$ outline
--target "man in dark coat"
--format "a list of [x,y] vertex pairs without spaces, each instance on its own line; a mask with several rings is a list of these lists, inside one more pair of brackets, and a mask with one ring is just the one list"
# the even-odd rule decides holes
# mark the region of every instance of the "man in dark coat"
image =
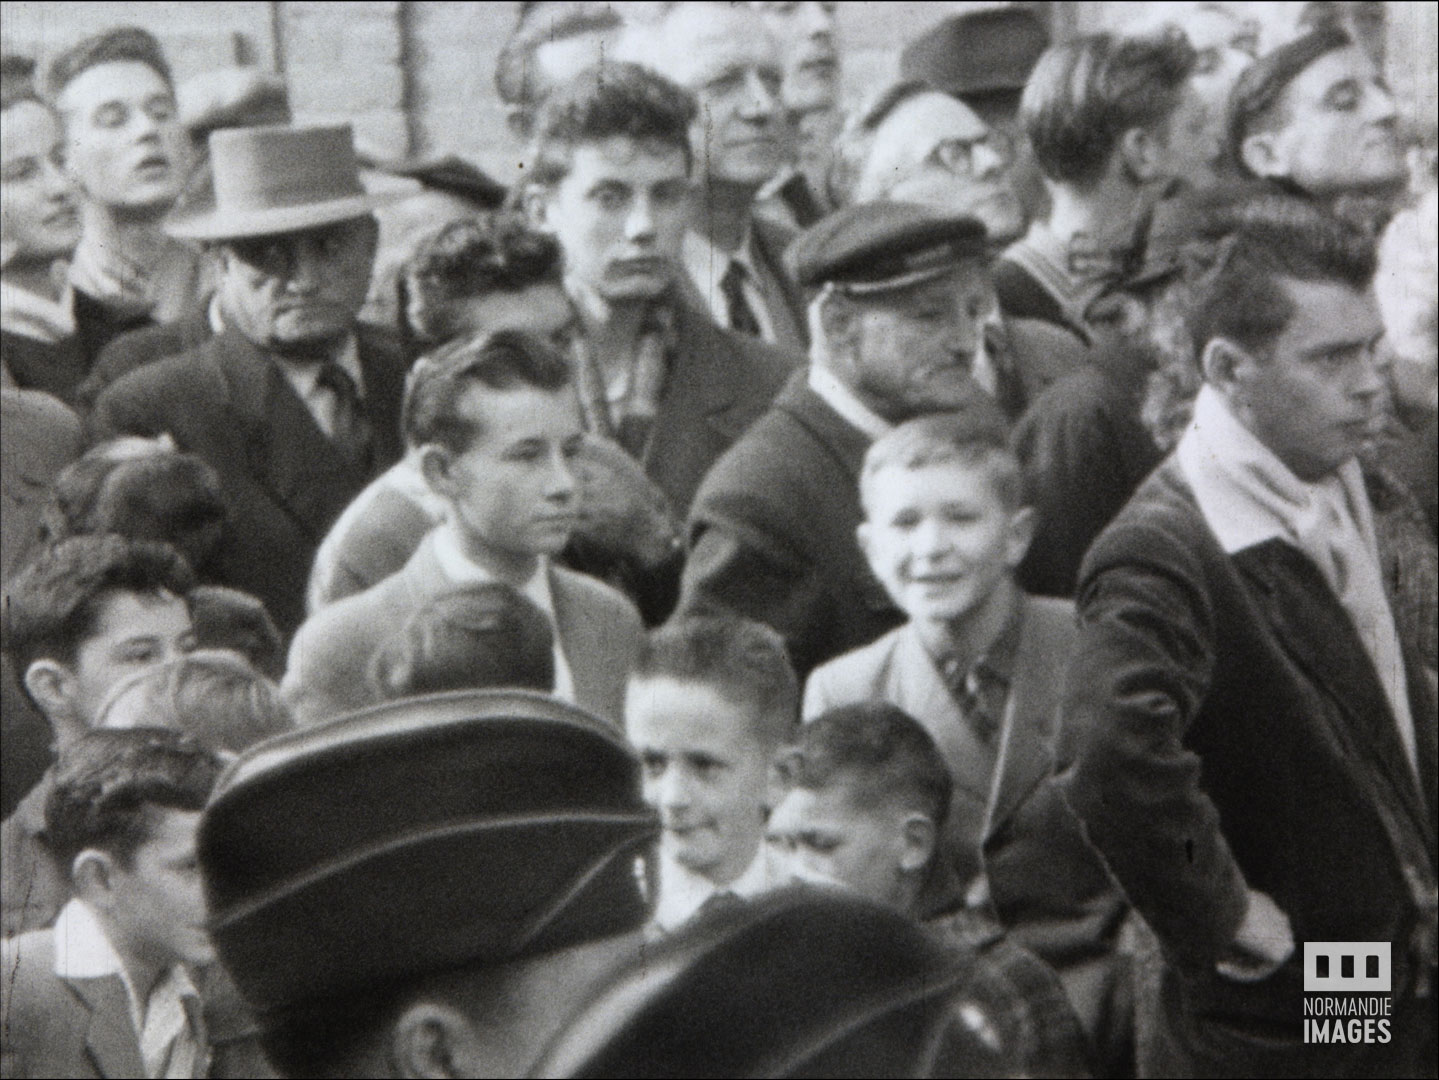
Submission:
[[800,284],[821,289],[815,314],[821,337],[813,344],[811,368],[795,375],[770,408],[715,465],[697,494],[689,522],[690,551],[682,586],[681,613],[726,610],[767,623],[784,635],[797,670],[802,676],[824,661],[872,641],[904,621],[861,555],[854,532],[861,519],[857,488],[860,463],[869,443],[896,423],[925,412],[956,408],[984,391],[970,374],[983,341],[979,313],[991,307],[982,225],[970,217],[955,218],[909,203],[872,203],[841,210],[804,233],[791,253]]
[[[1080,642],[1068,673],[1063,720],[1076,751],[1066,794],[1113,873],[1157,937],[1164,954],[1155,1001],[1163,1038],[1140,1075],[1433,1075],[1436,1064],[1431,994],[1435,973],[1435,715],[1431,687],[1385,596],[1371,508],[1355,453],[1378,428],[1385,389],[1371,245],[1335,221],[1249,225],[1241,229],[1192,316],[1205,382],[1178,447],[1095,543],[1080,573]],[[1388,1041],[1314,1045],[1302,1039],[1309,942],[1383,942],[1393,957]]]
[[[91,421],[96,435],[171,433],[179,448],[205,458],[220,474],[229,517],[215,564],[219,582],[259,596],[283,631],[292,631],[303,617],[306,581],[315,550],[336,517],[370,479],[399,456],[398,416],[405,369],[397,340],[355,321],[368,287],[376,242],[375,199],[360,187],[349,128],[261,129],[218,131],[211,140],[217,199],[215,206],[174,222],[178,234],[218,243],[227,313],[224,332],[191,350],[132,372],[101,393]],[[279,200],[282,179],[295,189]]]

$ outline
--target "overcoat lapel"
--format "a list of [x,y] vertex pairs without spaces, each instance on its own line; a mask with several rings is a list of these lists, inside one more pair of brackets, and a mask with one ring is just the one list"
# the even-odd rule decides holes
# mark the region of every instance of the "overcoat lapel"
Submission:
[[139,1050],[138,1038],[130,1020],[130,1005],[122,982],[116,975],[98,978],[66,979],[66,983],[85,1004],[89,1010],[89,1018],[85,1036],[87,1052],[91,1057],[100,1075],[113,1078],[142,1077],[145,1073]]

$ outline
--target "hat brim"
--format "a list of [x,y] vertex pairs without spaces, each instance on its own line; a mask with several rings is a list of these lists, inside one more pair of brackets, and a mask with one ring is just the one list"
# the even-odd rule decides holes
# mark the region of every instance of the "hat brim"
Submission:
[[218,208],[212,205],[176,215],[167,220],[164,227],[168,233],[179,238],[195,240],[224,240],[282,234],[336,223],[365,216],[374,209],[419,193],[408,189],[367,193],[324,202],[291,207],[274,207],[243,211]]

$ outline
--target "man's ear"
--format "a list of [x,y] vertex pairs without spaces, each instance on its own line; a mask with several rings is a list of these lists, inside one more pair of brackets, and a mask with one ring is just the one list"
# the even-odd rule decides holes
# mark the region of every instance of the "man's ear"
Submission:
[[1126,172],[1136,184],[1146,184],[1158,177],[1163,148],[1157,135],[1146,128],[1136,127],[1127,130],[1122,134],[1116,147]]
[[1242,140],[1239,150],[1240,159],[1246,168],[1256,176],[1269,179],[1285,177],[1288,171],[1287,157],[1284,152],[1281,130],[1251,133]]
[[1023,560],[1034,538],[1036,513],[1032,507],[1024,506],[1010,513],[1005,551],[1006,565],[1011,569],[1017,568]]
[[29,695],[52,724],[73,719],[73,700],[75,677],[67,666],[51,659],[41,659],[31,663],[24,673],[23,680],[24,686]]
[[420,1001],[409,1006],[394,1024],[390,1037],[390,1054],[398,1076],[409,1078],[449,1078],[470,1075],[465,1068],[466,1063],[474,1061],[475,1034],[470,1021],[461,1013],[450,1006],[429,1001]]
[[1248,373],[1254,362],[1248,351],[1226,338],[1216,338],[1207,343],[1201,355],[1201,367],[1205,381],[1229,397],[1247,381]]
[[419,453],[420,470],[428,486],[438,494],[447,498],[451,497],[453,486],[453,458],[448,449],[432,442],[421,447]]
[[765,795],[767,812],[773,811],[789,792],[790,784],[792,750],[788,747],[782,747],[771,754],[766,771],[766,790]]
[[831,355],[848,356],[857,333],[858,321],[858,312],[848,300],[832,290],[827,290],[813,301],[813,321],[817,323],[827,350]]
[[74,859],[71,866],[71,877],[76,896],[100,910],[110,910],[114,905],[114,873],[117,867],[114,856],[98,849],[84,849]]
[[902,833],[903,843],[900,862],[900,871],[912,873],[922,871],[929,863],[934,855],[938,841],[937,831],[934,822],[926,816],[918,813],[908,814],[902,824]]
[[523,185],[520,201],[526,219],[533,228],[546,233],[553,234],[555,230],[549,219],[548,206],[549,190],[546,185],[532,181],[520,181]]

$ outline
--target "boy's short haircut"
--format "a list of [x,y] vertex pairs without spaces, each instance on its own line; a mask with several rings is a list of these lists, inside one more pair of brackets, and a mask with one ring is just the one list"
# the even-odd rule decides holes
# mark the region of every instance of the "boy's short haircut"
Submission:
[[111,63],[137,62],[149,66],[165,83],[173,95],[175,88],[174,78],[159,41],[147,31],[136,27],[118,27],[86,38],[58,55],[50,65],[47,84],[48,93],[52,101],[72,81],[90,68]]
[[575,148],[581,144],[598,142],[618,136],[678,150],[684,154],[687,172],[694,166],[688,132],[698,113],[696,101],[689,92],[655,72],[634,63],[605,63],[583,71],[553,90],[547,98],[537,121],[532,156],[534,160],[532,181],[550,186],[561,181],[568,173]]
[[943,463],[954,463],[985,470],[999,499],[1007,509],[1016,510],[1027,504],[1023,470],[1010,444],[1009,424],[998,407],[983,398],[963,410],[926,415],[902,423],[873,443],[864,456],[859,482],[862,504],[871,480],[881,470],[894,467],[912,470]]
[[105,727],[108,710],[122,699],[140,694],[145,706],[144,725],[181,731],[210,751],[239,754],[259,741],[294,730],[295,722],[276,685],[253,668],[241,655],[225,649],[200,649],[137,674],[114,688],[97,714],[97,727]]
[[51,542],[82,534],[116,533],[130,538],[168,542],[196,557],[204,553],[191,550],[207,532],[218,542],[218,527],[224,523],[226,509],[220,479],[213,467],[196,455],[180,452],[168,437],[155,439],[123,437],[96,445],[62,471],[52,485],[51,497],[42,514],[42,541]]
[[680,617],[648,633],[630,675],[631,681],[664,678],[707,686],[729,701],[752,711],[754,734],[772,749],[789,743],[796,733],[799,713],[799,684],[782,636],[765,624],[731,615]]
[[197,648],[229,650],[240,655],[259,673],[276,682],[284,676],[285,652],[283,637],[260,599],[240,590],[218,585],[201,585],[192,590],[187,597]]
[[473,422],[461,413],[461,402],[469,390],[477,386],[503,391],[518,387],[529,387],[553,394],[572,384],[570,361],[554,347],[531,334],[511,329],[459,338],[426,355],[418,363],[403,404],[403,429],[412,447],[435,443],[456,454],[463,453],[480,433]]
[[1241,175],[1253,177],[1253,173],[1244,161],[1242,153],[1243,143],[1250,135],[1280,129],[1291,120],[1286,110],[1280,108],[1288,86],[1300,74],[1324,55],[1353,45],[1351,38],[1338,26],[1330,26],[1314,30],[1261,56],[1241,74],[1229,97],[1227,117],[1227,150],[1232,163]]
[[559,244],[553,237],[529,227],[517,213],[496,211],[463,218],[447,223],[423,241],[405,265],[403,280],[408,300],[417,301],[423,316],[412,329],[427,341],[445,341],[461,330],[445,316],[452,303],[497,293],[517,293],[538,284],[562,283],[562,264]]
[[21,674],[36,660],[47,659],[73,666],[80,646],[92,635],[103,604],[115,592],[152,596],[165,592],[184,598],[195,585],[195,576],[182,556],[169,545],[110,534],[72,537],[40,550],[6,586],[3,615],[3,648]]
[[217,756],[179,731],[153,728],[92,730],[60,752],[53,786],[45,804],[45,842],[67,873],[76,856],[87,849],[104,850],[128,868],[136,851],[148,840],[156,808],[195,812],[203,810],[223,767]]
[[1023,92],[1019,114],[1041,172],[1051,181],[1083,188],[1094,184],[1103,175],[1124,132],[1136,128],[1153,129],[1168,121],[1198,60],[1196,52],[1182,32],[1175,30],[1152,36],[1135,37],[1104,33],[1087,35],[1050,48],[1041,56]]
[[547,616],[514,588],[500,583],[487,583],[442,593],[412,615],[377,651],[369,664],[369,682],[381,699],[386,700],[449,690],[510,687],[528,688],[548,693],[554,689],[553,633]]
[[870,701],[831,709],[803,726],[794,753],[786,764],[786,778],[797,788],[818,791],[842,785],[855,805],[865,809],[892,806],[922,814],[941,828],[949,812],[953,786],[952,777],[930,734],[919,722],[889,702]]

